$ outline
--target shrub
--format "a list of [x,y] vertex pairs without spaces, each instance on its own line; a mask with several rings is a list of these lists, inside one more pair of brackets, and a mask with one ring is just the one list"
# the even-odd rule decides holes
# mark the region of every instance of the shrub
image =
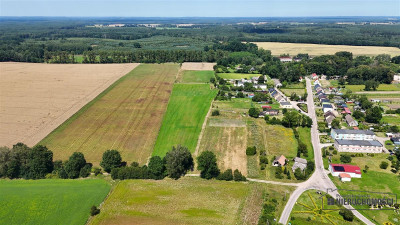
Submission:
[[260,113],[259,109],[253,107],[251,108],[250,108],[248,112],[249,114],[249,116],[256,118],[260,117],[259,116],[259,112]]
[[197,169],[201,171],[200,175],[202,179],[203,178],[208,179],[214,178],[218,176],[220,172],[218,167],[217,165],[217,161],[216,157],[214,153],[210,151],[203,151],[197,158]]
[[85,177],[84,178],[89,176],[91,171],[92,166],[91,164],[87,164],[82,168],[81,168],[79,176],[81,177]]
[[267,156],[261,155],[259,161],[260,159],[260,164],[268,164],[268,160]]
[[240,171],[237,169],[236,169],[233,174],[234,181],[246,181],[246,177],[242,175]]
[[339,213],[343,218],[344,220],[352,222],[350,221],[353,221],[354,217],[354,215],[350,210],[346,209],[341,209],[339,212]]
[[70,157],[68,161],[65,164],[64,168],[66,173],[68,174],[68,178],[73,179],[77,178],[80,176],[80,172],[82,168],[86,165],[86,161],[84,157],[83,153],[78,152],[74,152]]
[[121,166],[122,160],[120,153],[116,150],[107,150],[107,151],[103,153],[102,162],[101,160],[100,165],[104,170],[105,171],[109,173],[113,168],[117,168]]
[[384,161],[383,160],[380,164],[380,168],[383,169],[387,169],[388,165],[388,163]]
[[349,155],[342,154],[344,155],[340,155],[340,161],[343,163],[350,163],[352,160],[351,156]]
[[335,151],[334,149],[332,153],[335,155],[339,154],[338,153],[338,152],[335,148]]
[[194,164],[192,156],[188,148],[180,145],[176,146],[178,147],[173,146],[171,151],[167,152],[167,153],[164,159],[166,163],[166,169],[169,177],[174,179],[178,179],[182,176],[186,174],[188,170],[193,170]]
[[219,116],[220,114],[219,110],[217,109],[218,110],[213,110],[212,112],[212,116]]
[[[148,169],[150,176],[150,178],[155,179],[157,180],[162,179],[165,177],[165,166],[163,160],[158,156],[154,156],[150,158],[148,165]],[[138,167],[137,165],[136,167]]]
[[100,209],[93,205],[90,210],[91,217],[92,216],[94,216],[100,213]]
[[101,169],[97,167],[94,167],[92,170],[95,176],[99,176],[97,175],[101,174]]
[[252,146],[254,147],[247,147],[246,151],[246,155],[248,156],[252,156],[256,154],[256,146]]
[[218,180],[222,180],[229,181],[233,180],[233,176],[232,171],[231,169],[228,169],[224,172],[219,174],[217,177]]

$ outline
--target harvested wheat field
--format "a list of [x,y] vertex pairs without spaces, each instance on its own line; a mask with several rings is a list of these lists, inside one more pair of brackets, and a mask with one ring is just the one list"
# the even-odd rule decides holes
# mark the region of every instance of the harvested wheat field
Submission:
[[87,161],[99,166],[103,153],[109,149],[114,149],[119,150],[124,161],[130,162],[135,161],[142,163],[146,163],[153,150],[154,145],[168,102],[176,75],[179,69],[178,64],[142,64],[123,77],[112,85],[104,92],[77,113],[39,143],[49,147],[54,153],[54,159],[67,159],[73,152],[78,151],[83,153]]
[[233,170],[237,169],[247,176],[247,157],[245,152],[247,145],[247,131],[246,124],[243,120],[229,119],[223,119],[211,118],[206,122],[208,122],[202,137],[199,148],[199,154],[204,151],[211,151],[215,153],[217,157],[219,165],[218,164],[219,168],[223,171],[227,169],[231,169]]
[[213,66],[217,64],[215,63],[194,62],[183,62],[181,68],[183,70],[214,70],[213,67]]
[[299,43],[291,43],[269,42],[253,42],[259,47],[267,50],[271,50],[272,55],[278,56],[282,54],[288,54],[294,56],[300,53],[307,53],[312,56],[324,55],[329,54],[334,54],[340,51],[348,51],[353,53],[353,55],[361,55],[372,56],[380,54],[388,54],[392,57],[400,55],[400,49],[393,47],[367,46],[359,46],[337,45],[309,44]]
[[7,62],[5,63],[0,63],[0,146],[10,146],[18,142],[22,142],[32,146],[36,144],[67,119],[118,79],[136,67],[139,64],[104,64],[100,65],[56,64],[44,64],[22,63]]

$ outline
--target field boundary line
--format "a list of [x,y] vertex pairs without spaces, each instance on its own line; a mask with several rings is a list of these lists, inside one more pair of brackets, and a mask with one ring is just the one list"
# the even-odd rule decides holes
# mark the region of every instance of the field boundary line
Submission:
[[213,102],[214,104],[214,99],[213,99],[210,105],[209,109],[207,113],[204,121],[202,127],[201,132],[200,132],[198,140],[194,154],[194,156],[197,156],[199,152],[198,153],[200,146],[200,144],[204,134],[204,131],[206,127],[208,120],[209,119],[212,108]]

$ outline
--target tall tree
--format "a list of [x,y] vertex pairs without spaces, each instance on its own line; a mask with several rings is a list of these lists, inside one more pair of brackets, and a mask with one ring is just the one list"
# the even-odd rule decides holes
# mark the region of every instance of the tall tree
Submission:
[[103,153],[102,160],[100,163],[100,165],[106,172],[110,173],[113,168],[117,168],[121,166],[122,160],[122,158],[120,154],[117,150],[107,150],[107,151]]
[[219,175],[220,171],[217,164],[217,160],[215,155],[213,152],[209,151],[205,151],[201,153],[199,157],[197,157],[197,169],[201,171],[200,176],[203,178],[208,179],[215,178]]
[[186,147],[179,145],[177,147],[173,146],[171,151],[167,152],[166,157],[165,155],[166,167],[169,178],[178,179],[182,176],[185,175],[188,171],[193,169],[194,165],[193,159],[191,154],[187,147]]

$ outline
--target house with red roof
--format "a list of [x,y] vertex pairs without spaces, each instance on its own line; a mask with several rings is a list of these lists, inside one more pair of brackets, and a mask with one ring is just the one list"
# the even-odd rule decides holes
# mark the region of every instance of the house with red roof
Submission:
[[344,164],[330,164],[329,166],[329,170],[333,176],[339,177],[342,181],[350,181],[352,177],[353,178],[361,178],[361,171],[360,167],[354,165]]
[[271,109],[273,108],[269,105],[263,105],[262,108],[265,109]]

